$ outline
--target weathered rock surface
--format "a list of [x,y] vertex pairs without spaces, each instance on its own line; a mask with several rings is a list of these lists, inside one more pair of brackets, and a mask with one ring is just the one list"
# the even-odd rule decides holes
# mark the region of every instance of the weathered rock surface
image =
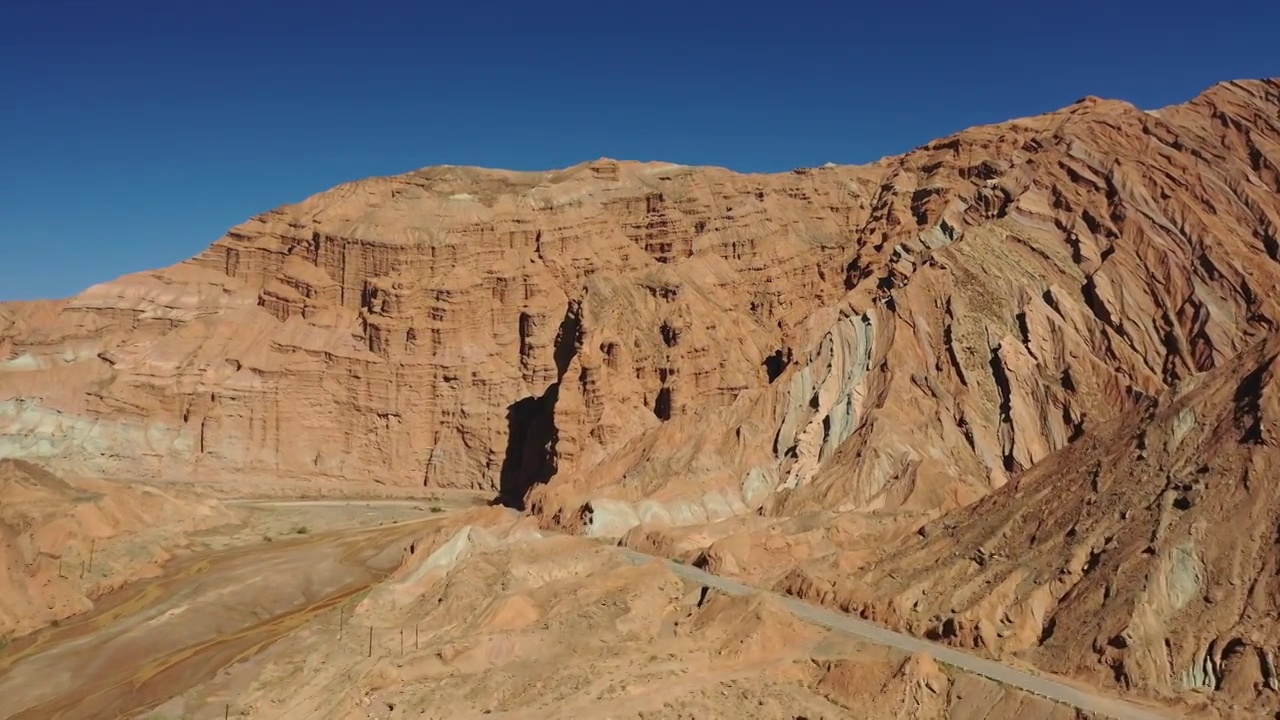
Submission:
[[[1158,395],[1181,378],[1219,366],[1276,327],[1280,260],[1275,239],[1280,210],[1280,84],[1272,81],[1218,85],[1187,105],[1147,113],[1121,102],[1087,99],[1057,113],[964,132],[864,171],[877,174],[878,193],[849,248],[845,296],[811,315],[792,345],[792,363],[769,387],[740,394],[737,404],[666,424],[614,456],[621,459],[538,490],[535,506],[559,525],[581,523],[609,535],[638,521],[679,522],[736,500],[728,493],[709,497],[707,488],[743,489],[743,503],[780,516],[819,508],[930,511],[965,505],[1095,427]],[[676,512],[653,509],[651,499],[677,497],[673,475],[703,479]],[[572,512],[584,486],[628,504],[595,500],[582,511]]]
[[175,474],[327,475],[498,490],[506,483],[517,502],[526,484],[549,478],[559,465],[588,467],[625,441],[699,406],[727,406],[743,390],[769,384],[764,360],[778,351],[793,326],[843,292],[839,270],[867,191],[852,179],[862,171],[841,170],[819,183],[815,175],[743,176],[721,170],[600,161],[558,172],[534,174],[447,167],[348,184],[238,226],[192,262],[99,285],[66,302],[2,306],[0,381],[0,454],[41,458],[67,469]]
[[1037,667],[1167,699],[1204,692],[1222,709],[1280,710],[1280,680],[1275,665],[1280,646],[1280,554],[1276,546],[1280,515],[1280,488],[1274,477],[1280,462],[1280,337],[1277,333],[1223,367],[1181,382],[1158,398],[1148,400],[1045,460],[985,499],[922,527],[914,541],[884,548],[880,559],[862,564],[853,576],[822,561],[792,572],[780,583],[786,589],[919,634],[1000,654],[1021,653]]
[[602,160],[547,174],[444,167],[351,183],[247,221],[191,262],[102,284],[64,302],[0,305],[0,455],[39,459],[67,473],[340,478],[498,490],[513,504],[527,497],[544,524],[616,536],[639,524],[690,525],[755,510],[783,516],[812,507],[936,512],[970,503],[1097,425],[1130,411],[1184,377],[1219,366],[1277,325],[1280,278],[1280,82],[1250,81],[1218,85],[1186,104],[1148,113],[1125,103],[1088,98],[1055,113],[971,130],[866,167],[826,167],[776,175],[741,175],[718,169]]

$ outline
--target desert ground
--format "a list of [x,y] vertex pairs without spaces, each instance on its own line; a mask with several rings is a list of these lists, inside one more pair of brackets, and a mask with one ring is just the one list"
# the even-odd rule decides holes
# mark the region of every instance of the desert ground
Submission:
[[[0,654],[0,713],[11,718],[282,718],[732,718],[1045,718],[1113,717],[1129,720],[1175,717],[1023,669],[1006,667],[856,621],[838,613],[605,542],[539,530],[535,523],[474,493],[431,493],[418,498],[382,497],[376,486],[300,498],[283,485],[245,498],[246,488],[187,488],[167,483],[166,503],[205,509],[208,519],[121,529],[102,541],[89,577],[73,579],[93,608],[56,619],[42,629],[10,639]],[[9,481],[64,490],[61,480],[28,464],[7,463]],[[102,497],[147,498],[157,487],[100,480],[90,483]]]

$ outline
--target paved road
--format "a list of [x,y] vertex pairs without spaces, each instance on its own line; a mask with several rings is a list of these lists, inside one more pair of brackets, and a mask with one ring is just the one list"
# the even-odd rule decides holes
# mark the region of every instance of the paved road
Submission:
[[457,494],[434,497],[412,498],[281,498],[232,497],[219,499],[223,504],[231,505],[270,507],[336,507],[359,506],[384,507],[390,506],[401,507],[419,506],[425,509],[433,506],[448,509],[455,509],[485,506],[491,498],[491,494]]
[[664,562],[679,576],[734,596],[741,596],[757,593],[768,595],[778,600],[797,616],[825,628],[849,633],[874,644],[895,648],[907,653],[926,652],[939,662],[986,678],[1084,711],[1119,720],[1174,720],[1183,716],[1149,709],[1117,699],[1092,693],[1046,676],[1033,674],[972,654],[895,631],[788,596],[759,589],[682,564],[627,549],[620,549],[632,563]]
[[442,506],[442,501],[430,499],[351,499],[344,498],[334,499],[288,499],[252,498],[229,498],[221,501],[227,505],[237,505],[263,507],[346,507],[350,506],[397,507],[411,507],[416,506],[426,508],[432,505]]

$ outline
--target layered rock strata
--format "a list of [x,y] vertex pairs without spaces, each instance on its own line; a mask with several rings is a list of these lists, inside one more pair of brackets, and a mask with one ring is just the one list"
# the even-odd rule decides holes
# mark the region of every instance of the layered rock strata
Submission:
[[752,511],[788,515],[806,508],[944,510],[974,501],[1098,425],[1132,410],[1193,373],[1216,368],[1276,326],[1280,262],[1280,82],[1252,81],[1217,85],[1189,103],[1153,112],[1090,97],[1054,113],[970,130],[869,166],[804,169],[777,175],[740,175],[725,170],[602,160],[551,173],[519,173],[446,166],[350,183],[240,224],[191,262],[98,285],[65,302],[0,305],[0,455],[37,459],[64,473],[339,478],[492,490],[514,506],[526,502],[546,525],[614,536],[641,522],[684,525]]

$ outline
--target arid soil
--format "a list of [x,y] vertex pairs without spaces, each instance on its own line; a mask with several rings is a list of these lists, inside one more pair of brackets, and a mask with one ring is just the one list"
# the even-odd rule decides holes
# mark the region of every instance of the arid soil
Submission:
[[183,499],[151,487],[99,481],[67,482],[29,462],[0,459],[0,637],[10,638],[91,609],[93,599],[136,578],[154,576],[188,535],[206,528],[231,522],[234,516],[215,501]]
[[[661,564],[631,565],[615,548],[575,538],[547,536],[494,510],[369,530],[321,535],[213,554],[194,563],[176,565],[164,579],[134,587],[99,613],[11,647],[0,673],[0,712],[14,718],[177,717],[331,718],[464,717],[649,718],[928,718],[964,720],[999,716],[1062,720],[1080,717],[1073,710],[958,671],[945,670],[927,656],[894,653],[801,621],[770,598],[734,598],[684,581]],[[371,579],[388,571],[392,577],[368,589]]]
[[127,717],[168,698],[241,657],[249,655],[315,614],[363,588],[398,565],[402,549],[397,541],[412,535],[412,526],[402,524],[329,536],[324,534],[225,551],[178,563],[161,579],[132,586],[94,613],[14,642],[0,658],[0,715],[17,719]]
[[[65,480],[27,461],[0,459],[0,633],[6,641],[92,609],[95,599],[140,579],[158,577],[167,561],[201,551],[273,542],[331,530],[385,525],[426,518],[477,503],[476,497],[419,493],[418,500],[375,498],[339,501],[310,498],[300,501],[254,498],[216,500],[182,485],[161,486],[94,479]],[[375,494],[378,488],[365,488],[365,494]],[[262,492],[262,487],[240,490]]]

